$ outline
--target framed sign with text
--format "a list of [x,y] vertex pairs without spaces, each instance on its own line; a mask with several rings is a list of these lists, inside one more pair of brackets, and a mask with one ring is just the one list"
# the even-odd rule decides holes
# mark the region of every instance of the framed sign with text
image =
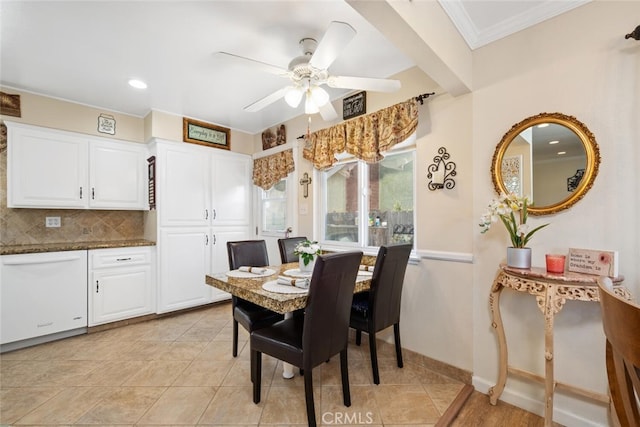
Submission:
[[230,150],[230,129],[207,123],[194,120],[193,119],[183,118],[183,141],[207,146]]
[[366,92],[362,91],[354,95],[347,97],[343,99],[343,120],[345,120],[356,117],[362,115],[366,113]]

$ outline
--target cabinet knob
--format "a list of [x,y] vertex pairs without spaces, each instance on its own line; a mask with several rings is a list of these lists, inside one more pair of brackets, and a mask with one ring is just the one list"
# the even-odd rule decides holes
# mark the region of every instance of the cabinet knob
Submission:
[[96,293],[99,293],[99,282],[100,281],[96,280]]
[[92,200],[95,200],[95,188],[93,187],[92,186],[91,195]]
[[83,197],[83,191],[82,187],[80,187],[79,192],[79,198],[82,199]]

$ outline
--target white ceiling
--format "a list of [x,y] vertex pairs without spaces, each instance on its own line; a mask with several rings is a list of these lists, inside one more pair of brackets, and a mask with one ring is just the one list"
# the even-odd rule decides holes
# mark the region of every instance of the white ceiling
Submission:
[[[330,22],[335,20],[349,23],[358,33],[328,69],[334,75],[386,78],[414,66],[413,60],[399,51],[344,0],[302,1],[82,1],[0,1],[0,83],[4,86],[142,117],[152,109],[194,118],[254,134],[303,113],[303,108],[293,109],[281,100],[258,112],[243,112],[244,107],[288,84],[288,80],[252,68],[226,62],[213,55],[218,51],[225,51],[285,68],[293,57],[300,55],[299,40],[306,37],[320,39]],[[474,49],[585,3],[584,0],[487,1],[481,0],[439,0],[470,48]],[[129,78],[140,78],[149,84],[147,90],[136,90],[126,85]],[[346,90],[328,89],[333,100],[347,94]]]

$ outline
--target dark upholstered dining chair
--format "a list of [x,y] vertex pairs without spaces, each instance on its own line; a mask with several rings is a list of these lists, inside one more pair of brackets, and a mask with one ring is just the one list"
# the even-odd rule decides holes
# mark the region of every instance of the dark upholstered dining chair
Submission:
[[354,295],[350,320],[350,327],[356,329],[356,344],[360,345],[362,331],[368,333],[373,379],[375,384],[380,384],[375,333],[393,325],[394,332],[397,366],[402,368],[403,364],[401,348],[399,323],[400,317],[401,296],[406,268],[412,248],[412,244],[403,244],[401,245],[381,246],[377,256],[371,282],[370,290]]
[[303,236],[298,237],[292,237],[288,238],[278,239],[278,245],[282,264],[288,263],[297,262],[299,258],[294,252],[295,247],[301,242],[307,240],[307,238]]
[[[277,313],[245,300],[232,295],[233,333],[233,348],[232,353],[235,358],[238,352],[238,324],[240,324],[249,332],[272,324],[284,318],[282,314]],[[260,267],[269,266],[269,261],[265,240],[246,240],[244,241],[233,241],[227,242],[227,248],[230,270],[235,270],[242,266]]]
[[611,279],[601,276],[598,280],[600,305],[602,310],[603,326],[606,338],[606,366],[610,393],[615,415],[622,427],[640,426],[640,408],[636,395],[640,396],[640,306],[621,298],[614,294]]
[[349,315],[356,279],[362,252],[345,252],[319,256],[314,267],[304,316],[293,316],[275,324],[252,332],[250,339],[251,365],[251,377],[253,384],[253,403],[260,403],[262,352],[300,368],[304,376],[306,408],[309,426],[316,426],[313,392],[312,369],[328,360],[336,354],[340,354],[341,373],[344,405],[351,406],[348,373],[347,347],[348,343]]

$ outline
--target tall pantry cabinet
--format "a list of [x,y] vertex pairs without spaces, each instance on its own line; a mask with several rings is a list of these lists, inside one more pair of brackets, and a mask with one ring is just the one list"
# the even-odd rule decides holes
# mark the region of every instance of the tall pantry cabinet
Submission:
[[153,140],[151,149],[156,155],[156,176],[158,275],[158,314],[231,298],[229,294],[205,284],[205,275],[228,271],[226,241],[249,239],[251,226],[251,171],[252,165],[250,156],[192,144],[158,140]]

